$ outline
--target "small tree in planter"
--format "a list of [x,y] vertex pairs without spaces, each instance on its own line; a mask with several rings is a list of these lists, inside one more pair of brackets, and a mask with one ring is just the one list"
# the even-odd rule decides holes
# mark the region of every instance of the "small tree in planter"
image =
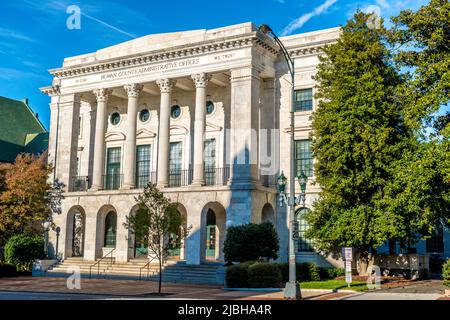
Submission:
[[445,262],[447,263],[444,263],[442,271],[442,276],[444,281],[443,283],[446,288],[445,290],[445,294],[446,296],[450,296],[450,259],[449,259]]
[[279,243],[279,238],[274,227],[269,221],[265,223],[257,224],[249,224],[229,227],[228,229],[223,251],[225,256],[225,260],[229,262],[232,261],[241,262],[257,260],[261,258],[270,259],[275,259],[278,257]]
[[161,294],[162,276],[162,265],[169,255],[170,251],[176,247],[178,243],[177,241],[169,241],[171,234],[180,234],[180,238],[186,238],[189,229],[186,227],[182,216],[178,213],[176,204],[171,202],[168,198],[164,197],[163,193],[156,187],[156,184],[149,183],[142,194],[135,198],[140,207],[134,216],[127,217],[127,222],[123,225],[137,236],[147,240],[149,253],[159,261],[159,280],[158,293]]

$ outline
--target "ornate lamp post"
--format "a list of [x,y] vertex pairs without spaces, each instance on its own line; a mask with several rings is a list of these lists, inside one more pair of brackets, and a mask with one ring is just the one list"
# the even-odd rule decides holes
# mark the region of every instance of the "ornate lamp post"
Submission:
[[[286,180],[284,180],[283,188],[283,192],[280,191],[280,199],[282,198],[290,208],[289,213],[290,226],[289,229],[289,281],[286,285],[284,295],[286,299],[300,299],[301,297],[300,288],[296,280],[295,259],[295,255],[293,243],[293,232],[296,200],[295,193],[295,164],[294,141],[294,103],[295,91],[294,93],[295,85],[295,68],[294,59],[289,54],[286,48],[280,40],[268,25],[264,24],[259,27],[260,31],[265,34],[271,34],[274,40],[280,48],[283,56],[286,61],[291,77],[291,86],[290,131],[291,136],[290,139],[290,185],[290,193],[289,202],[286,197],[284,191]],[[284,174],[282,172],[281,178],[283,179]]]
[[[285,190],[287,179],[282,172],[278,179],[278,183],[279,201],[280,207],[283,207],[285,204],[290,207],[289,242],[289,282],[286,283],[285,292],[285,299],[301,299],[301,294],[300,287],[296,279],[296,262],[294,246],[294,238],[298,239],[298,225],[296,220],[295,222],[295,207],[301,203],[305,207],[307,176],[302,170],[297,178],[300,186],[301,192],[299,196],[295,196],[295,189],[288,195],[286,195]],[[295,182],[295,178],[289,182]]]

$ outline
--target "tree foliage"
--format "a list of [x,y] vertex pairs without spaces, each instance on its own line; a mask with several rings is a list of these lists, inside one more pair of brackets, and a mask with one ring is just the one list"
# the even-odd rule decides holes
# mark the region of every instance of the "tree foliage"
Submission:
[[446,0],[430,0],[430,2],[415,12],[408,10],[404,10],[397,16],[392,18],[394,26],[390,32],[390,41],[397,49],[395,58],[399,65],[407,70],[410,78],[404,91],[403,99],[408,102],[405,106],[405,118],[412,124],[418,127],[422,124],[424,119],[429,118],[434,112],[438,110],[440,105],[449,103],[450,97],[450,2]]
[[[135,215],[127,216],[127,221],[124,225],[128,229],[137,237],[141,239],[145,239],[148,244],[149,255],[153,257],[159,261],[159,293],[161,293],[162,271],[162,265],[169,255],[171,250],[179,246],[179,241],[187,236],[189,230],[187,229],[185,218],[178,212],[176,203],[172,203],[156,186],[156,184],[149,183],[144,190],[136,199],[139,207]],[[175,234],[179,236],[176,240],[170,236]]]
[[[62,193],[56,192],[52,185],[48,182],[48,176],[52,170],[51,166],[47,165],[45,153],[39,157],[27,154],[19,154],[13,164],[0,164],[0,244],[5,242],[11,235],[23,232],[30,233],[37,233],[41,231],[40,222],[46,220],[51,221],[52,209],[59,206]],[[61,192],[61,186],[56,188]]]

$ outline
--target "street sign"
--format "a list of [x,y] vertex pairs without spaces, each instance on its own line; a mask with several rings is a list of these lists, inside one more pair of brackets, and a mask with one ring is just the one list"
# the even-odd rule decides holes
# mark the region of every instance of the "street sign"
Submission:
[[345,261],[345,270],[346,272],[350,272],[351,274],[352,268],[352,262],[350,261]]
[[352,261],[353,257],[353,248],[351,247],[344,247],[342,250],[342,255],[344,260],[347,261]]

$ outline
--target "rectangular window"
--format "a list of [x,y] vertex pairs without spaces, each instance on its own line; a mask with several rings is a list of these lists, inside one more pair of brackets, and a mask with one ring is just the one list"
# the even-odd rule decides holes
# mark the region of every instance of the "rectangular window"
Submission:
[[204,169],[205,179],[206,185],[215,185],[216,169],[216,140],[214,139],[209,139],[204,141]]
[[182,172],[182,142],[170,142],[169,163],[169,186],[174,187],[181,186]]
[[294,111],[311,111],[313,108],[313,101],[312,88],[308,88],[310,89],[306,89],[296,90],[294,94]]
[[311,147],[311,140],[296,140],[295,143],[295,151],[296,173],[297,177],[302,171],[310,178],[313,174],[313,159]]
[[150,180],[151,174],[151,145],[139,145],[136,149],[136,188],[142,188],[146,187]]
[[105,180],[105,190],[115,190],[120,188],[121,182],[120,165],[121,167],[121,149],[122,148],[118,147],[113,148],[107,148],[107,164]]

